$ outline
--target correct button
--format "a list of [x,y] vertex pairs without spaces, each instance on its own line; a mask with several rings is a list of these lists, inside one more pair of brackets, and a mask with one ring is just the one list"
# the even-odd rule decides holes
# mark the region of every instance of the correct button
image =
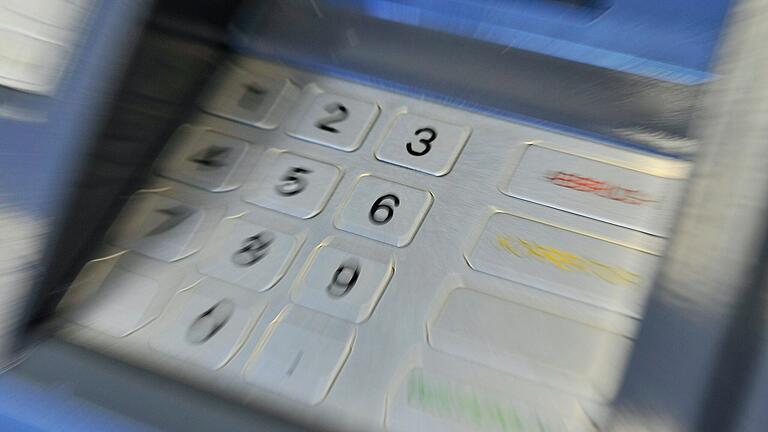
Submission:
[[498,212],[491,216],[472,250],[466,257],[469,264],[473,269],[502,278],[523,283],[634,316],[640,316],[659,260],[656,256],[590,236],[511,214]]

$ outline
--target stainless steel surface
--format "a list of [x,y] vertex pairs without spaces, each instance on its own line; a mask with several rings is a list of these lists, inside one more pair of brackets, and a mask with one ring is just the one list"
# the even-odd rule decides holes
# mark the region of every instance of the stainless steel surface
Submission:
[[[661,255],[665,239],[511,197],[499,192],[509,181],[525,149],[532,140],[588,158],[596,158],[629,168],[643,167],[651,173],[672,178],[686,178],[688,163],[623,149],[572,136],[553,133],[372,88],[253,59],[238,58],[241,67],[258,75],[282,76],[304,88],[322,88],[333,94],[355,94],[362,100],[377,101],[381,111],[358,151],[347,152],[290,136],[285,130],[303,119],[305,105],[298,103],[277,130],[264,130],[199,112],[188,121],[236,137],[271,155],[270,147],[336,165],[345,172],[323,210],[311,219],[300,219],[248,203],[244,198],[261,177],[257,171],[242,188],[229,192],[213,193],[162,177],[152,177],[142,193],[159,194],[193,206],[226,209],[224,225],[238,218],[281,232],[305,234],[305,240],[284,276],[270,289],[260,292],[230,286],[198,272],[200,264],[211,257],[232,254],[223,249],[213,226],[202,231],[209,240],[200,252],[171,263],[152,262],[167,268],[148,272],[160,277],[163,272],[180,272],[185,276],[178,284],[161,286],[162,290],[184,297],[209,284],[222,288],[218,292],[237,292],[244,305],[249,305],[255,324],[231,358],[220,368],[213,371],[146,347],[171,326],[180,335],[182,326],[172,320],[183,307],[175,300],[162,317],[123,338],[114,338],[82,325],[66,324],[61,336],[133,363],[139,364],[249,405],[257,406],[321,427],[343,430],[409,430],[424,424],[453,424],[459,431],[466,420],[428,408],[401,404],[404,380],[422,370],[428,377],[441,376],[447,386],[458,386],[484,400],[524,407],[534,419],[568,419],[570,429],[587,430],[606,415],[606,401],[575,393],[561,373],[546,373],[547,368],[526,368],[527,360],[516,358],[503,370],[469,360],[431,348],[427,340],[427,328],[453,290],[464,287],[539,312],[535,315],[550,324],[571,322],[597,328],[631,341],[638,327],[638,318],[553,293],[556,283],[524,285],[476,271],[467,265],[464,255],[479,237],[490,214],[500,211],[546,222],[571,235],[583,237],[610,250],[626,250],[639,255]],[[354,328],[354,343],[327,395],[316,405],[297,403],[293,394],[282,395],[246,381],[243,374],[263,358],[260,351],[278,323],[296,287],[307,273],[319,245],[337,246],[355,256],[386,262],[392,256],[394,272],[368,319],[355,325],[314,310],[307,313]],[[472,134],[448,176],[437,177],[377,160],[374,151],[403,107],[428,117],[472,128]],[[402,216],[404,226],[418,228],[411,242],[401,248],[367,237],[383,235]],[[378,225],[368,220],[375,200],[393,192],[401,198],[400,206],[394,207],[391,221]],[[595,360],[612,368],[605,376],[620,376],[624,359],[619,352],[608,352]],[[334,227],[335,220],[350,211],[359,226],[370,225],[358,235]],[[301,348],[287,337],[279,345],[297,354]],[[258,171],[270,158],[247,162],[249,169]],[[105,248],[94,259],[120,253],[123,248]],[[563,340],[562,351],[577,349],[577,340]],[[360,188],[359,179],[373,181],[375,189]],[[384,222],[389,211],[380,208],[376,218]],[[532,334],[527,349],[542,342]],[[618,384],[614,379],[605,378],[604,389]],[[419,210],[406,218],[410,204]],[[279,178],[271,180],[271,188],[280,184]],[[642,277],[652,278],[652,267]],[[210,298],[211,306],[223,298]]]
[[674,223],[676,211],[683,192],[684,181],[677,179],[667,179],[603,162],[531,145],[524,154],[510,182],[502,191],[509,195],[635,229],[655,235],[666,236]]
[[446,175],[451,169],[464,146],[471,132],[469,128],[455,125],[411,113],[403,112],[395,120],[376,151],[376,156],[379,160],[410,168],[429,174],[439,176]]

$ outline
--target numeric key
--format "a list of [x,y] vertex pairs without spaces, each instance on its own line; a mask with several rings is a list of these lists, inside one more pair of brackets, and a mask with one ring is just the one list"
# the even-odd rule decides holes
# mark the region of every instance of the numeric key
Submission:
[[299,117],[289,130],[288,134],[298,138],[349,152],[359,148],[379,114],[379,107],[375,104],[331,93],[321,93],[314,96],[314,97],[300,119]]
[[245,141],[201,126],[183,125],[177,130],[160,159],[161,163],[158,168],[158,174],[162,176],[213,192],[222,192],[231,190],[241,186],[247,173],[247,169],[243,163],[249,150],[249,144]]
[[446,174],[450,171],[463,148],[471,132],[470,128],[456,125],[422,116],[408,113],[398,115],[376,152],[377,159],[440,177]]
[[208,369],[218,369],[225,365],[240,348],[253,325],[263,311],[264,305],[253,300],[247,292],[233,286],[209,278],[202,281],[195,287],[181,292],[173,299],[160,325],[159,331],[150,338],[150,346],[154,349],[184,361],[192,363]]
[[433,199],[431,193],[376,177],[367,175],[360,178],[347,202],[342,210],[337,216],[334,223],[337,228],[399,247],[409,244],[418,230],[432,203]]
[[202,108],[206,111],[219,116],[249,125],[265,129],[275,129],[299,94],[298,88],[286,79],[254,74],[233,65],[226,65],[219,70],[213,81],[214,83],[207,91],[202,100]]
[[310,218],[321,212],[327,202],[341,177],[341,170],[336,166],[286,152],[273,152],[271,157],[257,168],[255,178],[253,182],[245,193],[244,201],[304,219]]
[[303,235],[297,235],[287,231],[268,227],[263,224],[255,224],[240,218],[224,220],[213,236],[213,244],[207,248],[206,255],[198,269],[203,273],[242,287],[258,291],[264,291],[275,285],[285,273],[303,242]]
[[224,210],[223,208],[200,208],[163,195],[151,193],[137,194],[129,200],[118,219],[107,233],[107,240],[111,244],[131,250],[153,258],[169,262],[177,261],[198,251],[204,244],[206,236],[212,229]]
[[356,323],[364,322],[370,316],[384,291],[394,271],[393,259],[385,253],[374,254],[375,249],[368,247],[364,248],[365,254],[360,253],[361,248],[347,247],[334,240],[331,244],[325,243],[316,249],[308,261],[294,287],[291,298],[296,303]]

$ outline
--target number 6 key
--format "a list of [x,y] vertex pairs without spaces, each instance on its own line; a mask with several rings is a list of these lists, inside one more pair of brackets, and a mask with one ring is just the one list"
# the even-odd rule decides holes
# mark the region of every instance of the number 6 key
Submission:
[[346,204],[336,218],[334,223],[337,228],[346,231],[399,247],[404,247],[410,243],[421,225],[423,220],[432,205],[433,197],[429,192],[379,178],[367,175],[360,178]]

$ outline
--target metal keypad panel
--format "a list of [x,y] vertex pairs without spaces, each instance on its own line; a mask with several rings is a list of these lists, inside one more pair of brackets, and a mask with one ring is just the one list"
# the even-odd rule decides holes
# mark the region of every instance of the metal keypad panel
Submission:
[[191,382],[238,401],[326,429],[348,431],[473,430],[590,431],[601,421],[618,385],[668,233],[689,164],[517,124],[259,60],[240,58],[217,74],[201,98],[201,110],[180,126],[162,153],[147,184],[130,199],[92,260],[86,265],[61,304],[67,323],[60,336],[119,358]]

